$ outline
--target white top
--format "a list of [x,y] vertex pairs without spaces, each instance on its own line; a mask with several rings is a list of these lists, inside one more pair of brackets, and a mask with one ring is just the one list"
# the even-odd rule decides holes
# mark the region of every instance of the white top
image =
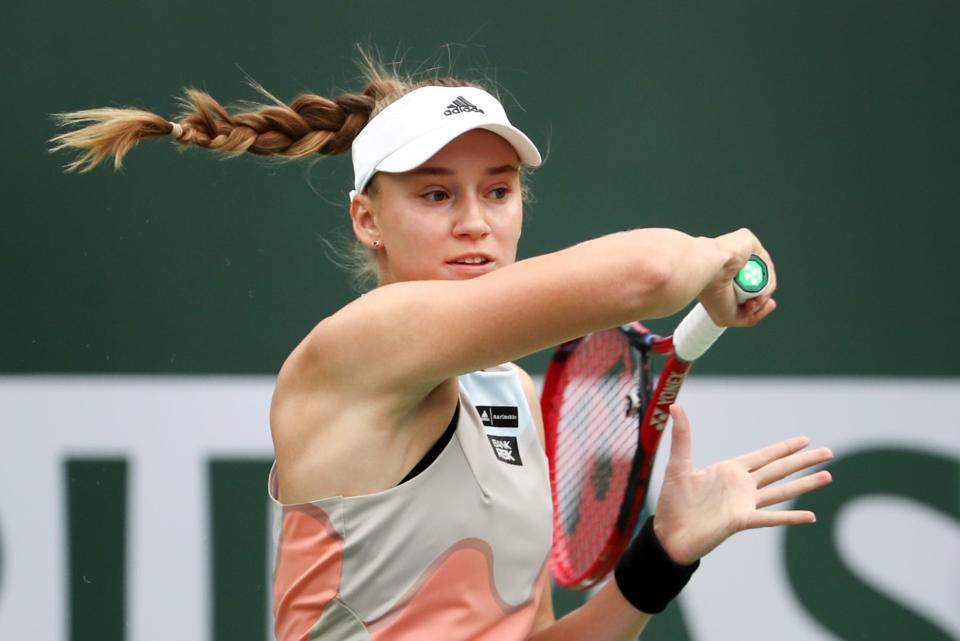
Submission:
[[546,562],[552,541],[552,512],[548,467],[517,372],[508,365],[459,377],[461,407],[454,437],[427,468],[405,483],[378,493],[349,497],[332,497],[297,505],[279,504],[275,471],[271,471],[269,489],[275,508],[274,534],[277,547],[274,581],[276,630],[278,641],[299,639],[364,640],[462,639],[519,640],[528,636],[547,579]]

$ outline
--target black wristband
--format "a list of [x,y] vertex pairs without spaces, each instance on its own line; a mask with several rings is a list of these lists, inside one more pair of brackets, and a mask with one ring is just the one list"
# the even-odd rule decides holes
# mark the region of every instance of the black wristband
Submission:
[[683,566],[674,562],[662,548],[654,532],[654,516],[650,516],[618,562],[614,572],[614,578],[622,594],[636,609],[649,614],[655,614],[663,611],[672,599],[678,595],[700,564],[699,559],[691,565]]

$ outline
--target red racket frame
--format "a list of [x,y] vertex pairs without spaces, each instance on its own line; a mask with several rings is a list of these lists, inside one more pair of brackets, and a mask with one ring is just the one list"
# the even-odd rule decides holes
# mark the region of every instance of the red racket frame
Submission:
[[[557,503],[556,437],[562,394],[560,386],[569,356],[577,347],[582,338],[567,342],[557,348],[546,372],[541,402],[544,420],[546,452],[549,462],[551,493],[553,502],[554,542],[549,561],[552,575],[557,584],[566,588],[582,590],[597,584],[608,575],[629,543],[646,498],[656,451],[669,416],[669,408],[675,401],[692,364],[678,359],[673,351],[673,337],[661,337],[652,333],[639,322],[609,330],[626,333],[632,347],[642,353],[651,352],[668,356],[657,382],[655,391],[651,394],[638,425],[638,447],[630,474],[632,480],[626,490],[617,523],[611,531],[603,549],[596,559],[581,575],[577,575],[563,562],[558,545],[562,525]],[[643,399],[644,390],[639,393]]]

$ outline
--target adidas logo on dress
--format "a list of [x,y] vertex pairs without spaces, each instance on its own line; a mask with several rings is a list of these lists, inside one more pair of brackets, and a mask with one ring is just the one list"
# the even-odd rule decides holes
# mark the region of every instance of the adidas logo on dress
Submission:
[[448,116],[450,115],[469,112],[485,113],[484,111],[471,103],[463,97],[459,95],[452,103],[448,105],[446,110],[444,111],[444,115]]

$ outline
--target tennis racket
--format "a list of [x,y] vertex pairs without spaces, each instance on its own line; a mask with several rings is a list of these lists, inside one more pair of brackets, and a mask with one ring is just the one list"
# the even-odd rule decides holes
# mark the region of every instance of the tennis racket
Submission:
[[[725,329],[714,324],[699,302],[676,328],[672,337],[658,337],[638,322],[591,334],[558,346],[546,371],[541,401],[544,419],[546,450],[549,461],[554,513],[554,541],[549,562],[554,582],[565,588],[587,589],[608,576],[631,539],[646,497],[654,458],[673,403],[694,361],[704,354]],[[762,259],[753,255],[733,281],[739,304],[763,293],[768,285],[768,268]],[[666,361],[654,389],[650,354],[666,355]]]

